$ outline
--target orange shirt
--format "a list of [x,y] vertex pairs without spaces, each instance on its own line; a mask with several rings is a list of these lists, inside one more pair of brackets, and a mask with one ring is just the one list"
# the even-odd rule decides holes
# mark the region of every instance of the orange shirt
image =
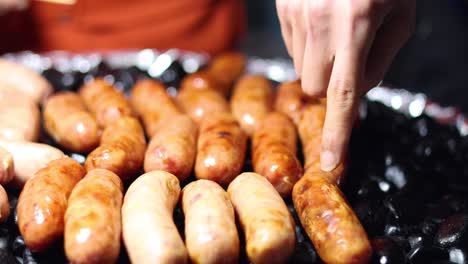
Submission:
[[233,48],[237,43],[245,27],[245,14],[242,0],[93,0],[79,0],[72,6],[39,2],[33,0],[30,9],[25,12],[8,14],[0,18],[0,52],[24,50],[45,51],[51,50],[90,51],[114,49],[130,49],[153,48],[161,49],[176,48],[214,53]]

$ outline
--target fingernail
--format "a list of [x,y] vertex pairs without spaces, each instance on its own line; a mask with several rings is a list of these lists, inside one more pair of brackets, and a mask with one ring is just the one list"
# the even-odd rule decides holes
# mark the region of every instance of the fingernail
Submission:
[[333,170],[337,165],[337,160],[335,156],[332,152],[329,151],[325,151],[321,153],[321,169],[324,171],[329,172]]

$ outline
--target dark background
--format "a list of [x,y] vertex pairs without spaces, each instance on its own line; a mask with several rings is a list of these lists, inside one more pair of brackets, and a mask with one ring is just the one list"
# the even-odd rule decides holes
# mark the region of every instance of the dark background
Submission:
[[[417,26],[414,34],[396,58],[385,78],[385,82],[393,86],[427,94],[429,98],[444,105],[452,105],[460,107],[466,114],[468,111],[468,0],[418,0],[417,5]],[[282,38],[276,12],[275,0],[247,0],[249,29],[241,48],[250,55],[266,57],[288,57]]]

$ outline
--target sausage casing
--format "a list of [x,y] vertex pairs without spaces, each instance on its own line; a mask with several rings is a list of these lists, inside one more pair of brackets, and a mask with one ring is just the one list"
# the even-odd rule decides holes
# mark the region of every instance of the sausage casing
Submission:
[[46,249],[56,240],[62,237],[64,229],[64,217],[67,206],[67,202],[70,194],[75,185],[82,179],[85,174],[84,168],[74,160],[67,157],[66,157],[49,162],[46,167],[36,172],[32,178],[27,181],[19,197],[17,209],[19,229],[27,246],[33,251],[41,251]]
[[201,125],[197,145],[197,155],[195,165],[195,174],[198,179],[206,179],[214,181],[223,186],[227,186],[240,172],[243,166],[245,157],[247,137],[233,116],[227,113],[213,113],[205,118]]
[[221,93],[223,93],[216,81],[207,71],[199,71],[188,75],[181,81],[180,90],[185,89],[198,89],[202,90],[207,89],[211,89],[219,91]]
[[51,146],[44,144],[22,141],[10,141],[0,140],[0,146],[9,152],[13,156],[14,168],[15,173],[12,182],[15,187],[21,188],[30,177],[34,175],[35,172],[44,167],[51,161],[57,159],[64,157],[64,153],[60,150]]
[[181,237],[173,220],[173,211],[179,199],[180,189],[178,178],[169,173],[161,171],[152,171],[137,178],[130,186],[126,193],[122,210],[123,232],[123,239],[128,253],[132,263],[166,263],[170,264],[175,263],[187,263],[187,251]]
[[208,89],[201,90],[199,89],[182,89],[178,94],[176,98],[177,102],[181,109],[193,119],[197,124],[201,124],[202,121],[205,117],[214,113],[226,113],[230,112],[229,105],[225,98],[218,92],[214,90]]
[[182,201],[182,205],[185,217],[185,234],[187,249],[192,263],[204,263],[208,264],[213,263],[237,263],[239,254],[239,239],[235,222],[234,210],[229,197],[222,187],[214,182],[206,180],[198,180],[187,185],[183,190]]
[[107,127],[102,133],[100,146],[89,154],[85,162],[85,167],[87,171],[98,168],[107,169],[117,174],[122,180],[126,180],[137,174],[143,165],[146,145],[143,129],[140,124],[135,118],[129,117],[122,117]]
[[262,176],[255,173],[241,173],[229,186],[227,191],[230,197],[245,235],[247,255],[252,262],[256,264],[263,263],[286,263],[289,258],[293,253],[295,245],[295,238],[294,221],[284,201],[272,185]]
[[0,185],[4,185],[11,181],[14,177],[14,160],[12,154],[2,147],[0,147]]
[[99,126],[103,128],[124,116],[132,116],[133,114],[132,110],[124,95],[114,87],[109,84],[102,79],[96,79],[80,87],[79,93],[88,109],[93,113]]
[[353,211],[347,203],[336,184],[331,183],[321,172],[306,173],[293,188],[293,200],[296,211],[303,226],[314,245],[318,253],[324,262],[332,264],[349,263],[367,263],[371,255],[371,247],[366,233]]
[[131,104],[136,113],[139,115],[143,122],[148,137],[151,138],[156,132],[162,120],[172,116],[180,114],[181,112],[167,93],[164,85],[158,81],[152,80],[142,80],[137,82],[133,88],[131,94]]
[[31,98],[37,103],[41,103],[46,97],[52,93],[53,89],[49,82],[43,77],[31,69],[19,64],[0,59],[0,84],[1,82],[0,89],[3,87],[9,87],[6,89],[14,89],[23,93],[27,95]]
[[196,147],[198,128],[192,119],[185,115],[176,115],[165,120],[163,125],[154,135],[149,144],[145,154],[144,168],[146,172],[157,170],[161,170],[166,171],[177,176],[180,181],[185,180],[192,172],[195,160],[196,152]]
[[8,196],[5,190],[1,184],[0,187],[0,223],[5,222],[8,218],[10,214],[10,208]]
[[208,73],[215,79],[218,84],[220,89],[224,95],[228,95],[235,81],[244,73],[246,66],[247,62],[246,58],[242,53],[233,51],[229,51],[220,54],[213,58],[207,69]]
[[284,114],[277,112],[272,112],[262,119],[259,124],[253,135],[252,142],[252,159],[254,171],[268,179],[280,194],[284,197],[290,196],[293,187],[302,175],[302,166],[296,156],[297,147],[297,133],[293,122]]
[[65,148],[75,152],[84,153],[90,152],[92,150],[99,144],[99,129],[95,119],[87,110],[79,95],[72,92],[62,92],[53,95],[46,100],[43,113],[44,122],[44,126],[47,132],[53,137],[56,142]]
[[68,205],[65,215],[65,231],[64,236],[65,252],[68,259],[71,263],[97,263],[95,264],[115,263],[118,257],[120,251],[121,229],[121,209],[123,196],[122,191],[123,187],[120,179],[116,174],[104,169],[96,169],[88,172],[84,178],[79,182],[73,190],[69,198]]
[[252,135],[258,123],[266,114],[272,110],[273,106],[273,91],[271,82],[263,76],[251,75],[247,75],[238,80],[235,86],[231,100],[231,109],[233,114],[240,124],[242,128],[248,135]]

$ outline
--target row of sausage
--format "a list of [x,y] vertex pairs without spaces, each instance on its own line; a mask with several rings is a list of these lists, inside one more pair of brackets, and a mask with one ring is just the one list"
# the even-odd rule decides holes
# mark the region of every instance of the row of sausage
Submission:
[[[89,154],[84,165],[89,174],[99,168],[115,174],[123,181],[131,180],[143,166],[146,171],[162,170],[176,175],[179,181],[185,180],[194,169],[197,178],[215,181],[223,187],[231,186],[239,177],[245,157],[247,137],[251,137],[253,169],[267,179],[283,197],[289,196],[292,190],[295,207],[301,221],[323,260],[328,263],[362,263],[368,259],[371,251],[366,234],[338,187],[345,168],[344,163],[331,173],[324,173],[319,169],[321,135],[326,101],[310,99],[303,95],[299,82],[286,83],[280,86],[275,100],[270,82],[259,76],[246,76],[239,79],[234,86],[229,105],[226,97],[230,94],[229,87],[241,74],[245,63],[237,56],[230,56],[228,62],[213,64],[205,70],[188,76],[183,82],[175,101],[167,95],[164,86],[157,82],[148,80],[140,81],[132,90],[129,101],[115,88],[101,80],[95,80],[81,88],[79,94],[69,92],[54,94],[44,101],[43,109],[44,127],[57,143],[70,150]],[[31,148],[34,143],[3,140],[0,145],[12,153],[16,166],[17,175],[21,175],[22,162],[30,167],[36,163],[30,161],[25,146]],[[24,173],[18,185],[22,185],[37,169],[62,156],[61,150],[54,155],[34,155],[33,161],[43,156],[43,163]],[[297,131],[301,139],[305,160],[304,171],[296,157]],[[63,188],[63,184],[58,177],[56,182],[47,179],[45,184],[36,184],[39,189],[58,187]],[[35,214],[37,224],[48,217]],[[151,142],[146,149],[144,130]],[[48,240],[38,239],[37,243],[47,245]],[[278,254],[290,255],[286,250],[279,250]],[[213,75],[214,69],[225,73]],[[143,123],[142,127],[135,117],[139,117]],[[105,199],[98,194],[93,199]],[[87,236],[80,233],[74,237]],[[108,215],[106,220],[115,219]],[[212,76],[225,76],[217,79]],[[62,196],[62,202],[68,200]],[[266,210],[272,209],[266,204]],[[76,211],[87,211],[82,208]]]

